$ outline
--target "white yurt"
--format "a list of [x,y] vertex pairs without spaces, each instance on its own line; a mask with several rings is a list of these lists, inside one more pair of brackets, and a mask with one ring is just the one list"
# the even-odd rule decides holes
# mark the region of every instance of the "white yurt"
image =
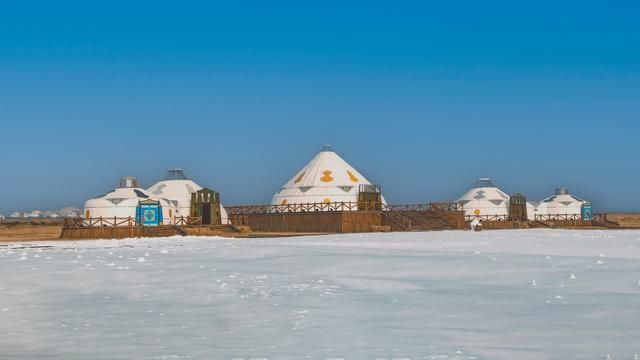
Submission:
[[0,220],[5,220],[5,216],[1,214],[0,215]]
[[[312,203],[358,202],[358,193],[360,185],[373,185],[365,177],[343,159],[329,146],[325,146],[309,163],[298,172],[272,197],[271,205],[278,205]],[[382,203],[387,204],[383,196]]]
[[567,188],[561,187],[556,189],[554,195],[550,196],[539,202],[534,204],[535,208],[534,212],[536,215],[549,216],[577,216],[582,214],[582,209],[583,205],[590,206],[589,202],[570,194]]
[[20,218],[24,217],[24,214],[20,212],[15,212],[10,215],[10,218]]
[[43,215],[42,211],[39,210],[35,210],[31,212],[27,217],[34,218],[39,218],[43,217]]
[[[174,216],[178,217],[182,216],[186,217],[190,216],[191,204],[191,194],[202,189],[202,187],[187,177],[182,169],[168,169],[164,178],[149,188],[148,191],[154,198],[159,198],[171,202],[176,209]],[[229,222],[227,213],[221,203],[221,220],[222,224],[228,224]]]
[[475,187],[470,190],[456,201],[462,205],[466,216],[497,216],[507,218],[509,211],[509,202],[510,196],[495,186],[490,178],[481,178],[477,180]]
[[127,177],[120,178],[119,186],[115,189],[103,195],[86,201],[84,208],[84,218],[125,218],[132,217],[134,220],[136,216],[136,209],[140,201],[149,200],[159,200],[163,210],[163,217],[165,225],[171,223],[171,219],[173,214],[176,210],[172,203],[165,200],[156,198],[148,192],[140,187],[138,181],[135,177]]

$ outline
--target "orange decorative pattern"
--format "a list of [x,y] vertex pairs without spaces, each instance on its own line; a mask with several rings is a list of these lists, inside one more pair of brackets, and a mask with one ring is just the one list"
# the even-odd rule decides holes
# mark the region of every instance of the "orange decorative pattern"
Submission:
[[289,202],[285,199],[283,199],[281,203],[281,205],[287,205],[288,203]]
[[296,179],[294,182],[296,184],[297,184],[302,181],[302,179],[305,174],[305,172],[302,172]]
[[327,204],[331,202],[330,199],[331,198],[324,198],[323,201],[323,203]]
[[335,179],[331,176],[332,172],[328,170],[326,170],[322,172],[323,175],[324,176],[320,178],[320,180],[326,183],[330,182],[334,180]]
[[355,183],[357,183],[359,180],[351,171],[347,170],[347,175],[348,175],[350,180]]

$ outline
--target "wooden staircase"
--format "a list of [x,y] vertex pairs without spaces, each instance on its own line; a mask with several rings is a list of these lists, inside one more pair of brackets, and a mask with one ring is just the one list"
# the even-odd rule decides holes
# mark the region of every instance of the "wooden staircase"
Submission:
[[143,231],[144,237],[162,237],[179,236],[183,236],[186,234],[179,227],[175,226],[159,226],[155,227],[143,227]]
[[420,231],[443,230],[453,230],[458,228],[452,224],[447,220],[446,214],[429,210],[425,211],[411,210],[394,210],[392,211],[382,211],[383,225],[390,225],[393,232],[394,231]]
[[599,226],[609,228],[619,228],[621,224],[609,220],[605,217],[601,218],[598,218],[600,219],[595,218],[591,221],[594,226]]

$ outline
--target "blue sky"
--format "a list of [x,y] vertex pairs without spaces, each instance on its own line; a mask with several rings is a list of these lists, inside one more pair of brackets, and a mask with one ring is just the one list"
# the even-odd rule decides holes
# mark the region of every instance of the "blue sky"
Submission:
[[3,5],[0,15],[0,150],[3,174],[0,178],[0,213],[37,208],[52,209],[67,205],[81,206],[84,200],[113,188],[121,175],[136,175],[146,187],[161,177],[167,167],[181,167],[201,185],[217,188],[226,204],[268,203],[273,193],[327,142],[374,183],[380,184],[392,204],[456,199],[480,176],[490,176],[508,193],[523,192],[532,200],[540,200],[561,185],[594,202],[597,211],[638,211],[640,105],[640,27],[638,2],[573,1],[503,2],[292,1],[172,2],[23,2]]

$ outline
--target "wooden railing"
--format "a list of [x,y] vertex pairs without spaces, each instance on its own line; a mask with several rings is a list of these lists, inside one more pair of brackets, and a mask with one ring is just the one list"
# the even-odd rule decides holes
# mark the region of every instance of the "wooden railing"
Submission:
[[187,217],[182,216],[178,217],[174,217],[174,219],[173,224],[177,226],[203,225],[202,224],[202,217]]
[[69,218],[64,220],[64,227],[67,228],[95,227],[110,227],[129,226],[129,227],[138,225],[134,217],[98,217],[96,218]]
[[252,214],[284,213],[291,212],[313,212],[336,211],[434,211],[440,213],[462,211],[462,206],[457,203],[437,202],[425,204],[397,205],[388,205],[377,202],[331,202],[327,203],[301,203],[277,205],[260,205],[238,206],[224,206],[229,216],[240,216]]
[[538,214],[534,215],[534,220],[537,221],[543,222],[548,221],[579,221],[583,220],[581,214],[547,214],[537,215]]
[[[141,226],[142,224],[136,221],[135,217],[98,217],[96,218],[70,218],[64,219],[63,228],[105,227],[128,227]],[[187,217],[182,216],[178,217],[174,217],[172,222],[168,224],[164,223],[159,225],[175,225],[179,226],[200,225],[202,224],[202,217]]]
[[[581,214],[563,214],[547,215],[543,214],[539,215],[537,213],[534,217],[534,221],[544,222],[547,221],[581,221],[582,219]],[[465,221],[471,221],[477,219],[483,221],[509,221],[509,215],[465,215]],[[597,215],[594,215],[595,220]]]
[[507,221],[509,217],[507,216],[509,215],[465,215],[465,221],[472,221],[478,219],[476,220],[485,221]]

